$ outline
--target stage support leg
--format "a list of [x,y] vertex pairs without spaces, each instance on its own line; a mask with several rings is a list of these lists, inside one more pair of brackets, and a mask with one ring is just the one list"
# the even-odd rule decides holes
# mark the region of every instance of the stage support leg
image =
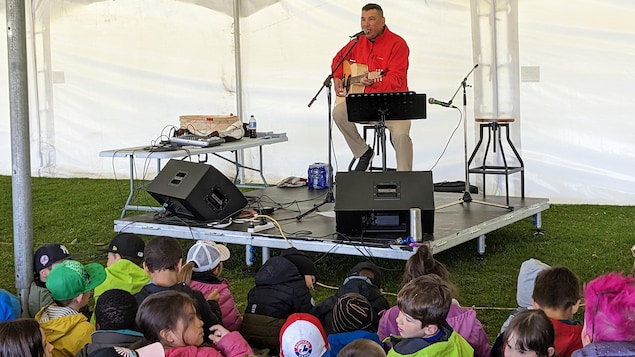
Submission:
[[255,259],[253,255],[254,247],[253,249],[252,245],[245,245],[245,262],[248,268],[249,267],[250,268],[253,264]]
[[534,234],[535,235],[541,235],[543,234],[542,223],[542,219],[541,212],[534,214],[534,218],[532,223],[533,223],[536,228]]
[[262,247],[262,264],[264,264],[270,257],[270,248],[268,247]]
[[486,235],[482,235],[477,238],[477,242],[478,248],[477,246],[478,254],[481,255],[481,256],[485,254],[486,244]]

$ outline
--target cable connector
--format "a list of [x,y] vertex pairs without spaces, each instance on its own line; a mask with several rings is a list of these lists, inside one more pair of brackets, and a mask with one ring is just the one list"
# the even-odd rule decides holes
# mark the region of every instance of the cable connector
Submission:
[[249,224],[247,232],[250,233],[256,233],[265,230],[270,229],[275,227],[275,226],[272,222],[268,222],[264,224],[254,225],[253,221],[250,221]]

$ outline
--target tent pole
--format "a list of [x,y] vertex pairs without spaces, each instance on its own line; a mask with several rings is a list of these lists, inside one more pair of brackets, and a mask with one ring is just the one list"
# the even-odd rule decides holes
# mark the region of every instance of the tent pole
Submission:
[[[236,78],[236,93],[237,115],[242,121],[245,116],[243,110],[242,89],[242,77],[241,73],[242,69],[241,60],[240,24],[240,0],[233,0],[233,9],[234,31],[235,70]],[[239,182],[245,184],[245,173],[242,167],[244,163],[244,151],[242,150],[237,151],[238,157],[237,161],[241,164],[238,173]]]
[[[33,249],[32,198],[30,155],[27,58],[26,43],[25,0],[6,0],[6,8],[9,94],[12,165],[12,188],[15,282],[19,298],[23,307],[28,306],[28,293],[33,271],[32,255]],[[23,315],[28,316],[28,308],[23,308]]]

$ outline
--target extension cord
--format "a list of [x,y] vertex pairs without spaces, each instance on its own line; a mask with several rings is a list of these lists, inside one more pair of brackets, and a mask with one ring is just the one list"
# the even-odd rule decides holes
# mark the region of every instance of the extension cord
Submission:
[[271,222],[267,222],[266,224],[262,225],[257,225],[253,227],[249,227],[247,231],[249,233],[256,233],[265,230],[270,229],[275,227],[275,225]]

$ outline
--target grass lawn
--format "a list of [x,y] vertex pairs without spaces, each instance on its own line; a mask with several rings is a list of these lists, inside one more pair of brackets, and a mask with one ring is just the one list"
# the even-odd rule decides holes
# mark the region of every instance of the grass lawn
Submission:
[[[542,214],[544,234],[536,235],[531,217],[488,234],[485,256],[477,255],[476,240],[434,255],[437,259],[447,265],[458,288],[458,300],[464,306],[474,306],[491,340],[495,337],[502,323],[516,306],[516,280],[520,264],[528,258],[537,258],[551,265],[566,265],[585,282],[607,271],[629,271],[634,263],[629,249],[635,242],[635,206],[559,205],[553,205]],[[113,220],[119,217],[127,191],[128,181],[81,179],[34,178],[32,182],[33,202],[33,226],[34,244],[36,248],[45,243],[57,242],[65,244],[73,254],[82,253],[80,259],[83,263],[98,261],[105,265],[105,255],[99,253],[115,234],[113,230]],[[0,277],[0,287],[15,293],[11,188],[11,177],[0,175],[0,190],[4,198],[0,204],[0,269],[4,272]],[[254,274],[259,262],[250,270],[244,264],[244,246],[230,245],[232,257],[225,266],[223,276],[229,280],[240,311],[245,308],[247,291],[253,286]],[[350,267],[365,258],[315,253],[308,253],[316,262],[319,274],[318,281],[329,286],[339,287]],[[373,261],[384,270],[383,287],[390,302],[394,305],[405,261],[377,259]],[[316,303],[333,294],[333,290],[318,286],[313,293]],[[193,242],[188,240],[181,240],[184,253]],[[582,320],[582,308],[575,318]],[[30,260],[19,264],[33,264]]]

